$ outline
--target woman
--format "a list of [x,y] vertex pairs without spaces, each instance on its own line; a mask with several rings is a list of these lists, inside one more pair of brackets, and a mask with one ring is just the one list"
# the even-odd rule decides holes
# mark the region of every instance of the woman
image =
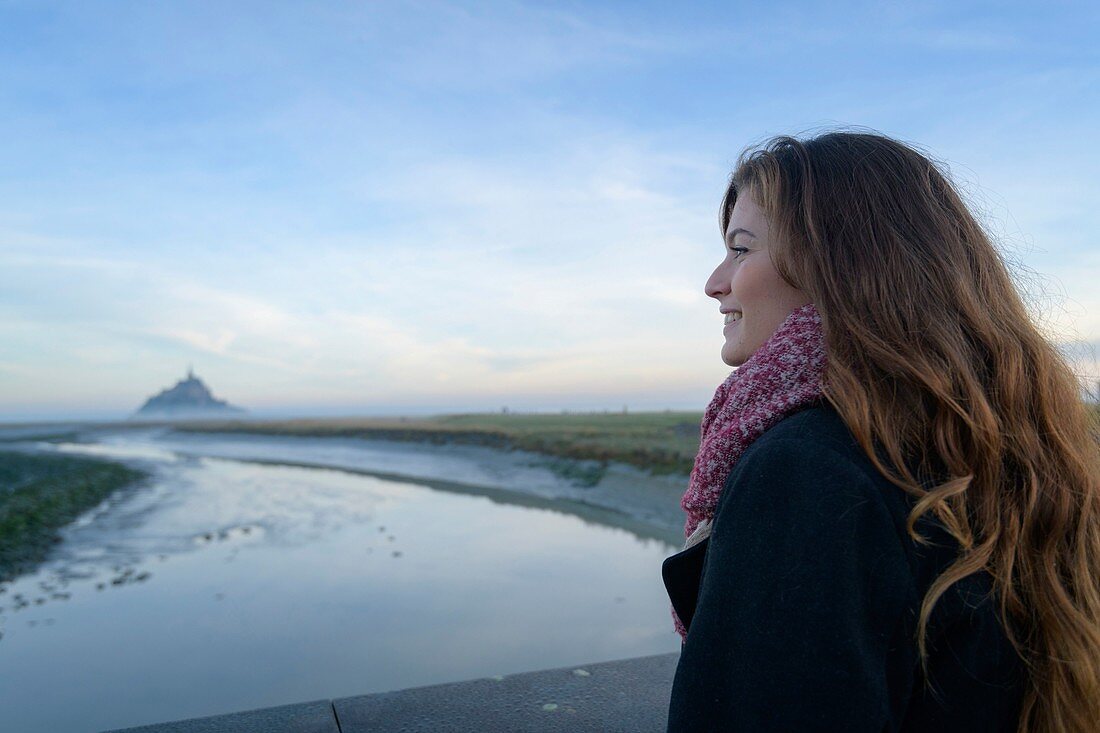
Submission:
[[665,560],[663,571],[677,628],[684,638],[669,709],[668,731],[1040,731],[1100,731],[1100,458],[1094,424],[1071,369],[1035,327],[991,241],[937,165],[909,147],[876,133],[835,132],[804,140],[781,136],[741,157],[720,210],[726,255],[705,286],[725,318],[722,360],[738,369],[720,386],[703,419],[701,446],[682,505],[687,514],[685,550]]

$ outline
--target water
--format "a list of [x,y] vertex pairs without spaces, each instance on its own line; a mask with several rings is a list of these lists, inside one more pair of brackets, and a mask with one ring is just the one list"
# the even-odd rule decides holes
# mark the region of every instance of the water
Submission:
[[[90,731],[679,650],[659,572],[662,559],[676,550],[660,531],[647,532],[631,518],[570,500],[584,493],[525,456],[474,449],[365,445],[365,441],[182,435],[153,431],[120,431],[50,449],[115,457],[150,470],[153,478],[90,512],[64,531],[64,541],[40,570],[6,585],[0,599],[0,729],[16,731]],[[345,469],[395,474],[417,470],[429,481],[397,480]],[[525,492],[504,490],[513,481]]]

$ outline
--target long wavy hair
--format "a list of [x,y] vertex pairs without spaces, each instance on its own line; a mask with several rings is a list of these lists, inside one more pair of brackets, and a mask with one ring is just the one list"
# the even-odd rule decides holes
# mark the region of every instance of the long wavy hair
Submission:
[[[929,543],[916,529],[917,520],[930,511],[959,544],[958,558],[932,583],[921,605],[917,630],[920,661],[927,673],[927,621],[936,602],[956,582],[983,569],[993,577],[1004,629],[1029,671],[1018,731],[1095,733],[1100,720],[1100,428],[1083,400],[1077,375],[1034,323],[993,240],[969,209],[941,166],[908,145],[873,132],[834,131],[804,140],[782,135],[742,152],[721,206],[720,225],[725,233],[737,196],[747,192],[764,211],[778,237],[770,253],[779,276],[811,297],[822,317],[829,357],[823,387],[826,398],[837,410],[877,469],[915,498],[907,529],[914,542]],[[926,489],[909,468],[915,455],[918,475],[939,477]],[[890,467],[882,465],[876,445],[882,447]]]

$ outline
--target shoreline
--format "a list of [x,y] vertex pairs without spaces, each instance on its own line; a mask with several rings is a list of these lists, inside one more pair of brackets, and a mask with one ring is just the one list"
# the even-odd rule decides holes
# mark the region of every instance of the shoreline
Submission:
[[21,575],[34,571],[47,557],[50,551],[61,539],[58,531],[116,493],[147,478],[148,474],[115,461],[99,459],[8,450],[0,450],[0,583],[6,583]]
[[[372,477],[394,482],[415,484],[439,491],[487,498],[495,502],[563,513],[602,525],[622,529],[642,538],[660,541],[678,549],[683,541],[683,520],[666,511],[673,492],[663,491],[660,485],[643,486],[640,491],[630,477],[630,466],[610,467],[611,478],[594,487],[599,491],[590,497],[552,496],[511,488],[502,488],[392,472],[320,463],[258,458],[233,458],[218,456],[218,460],[255,464],[328,470]],[[681,487],[675,487],[674,491],[677,513]]]
[[[620,527],[638,535],[659,540],[677,548],[683,544],[684,515],[679,503],[688,483],[688,474],[655,474],[615,460],[598,463],[514,448],[510,449],[457,442],[397,441],[363,437],[299,435],[206,431],[180,431],[183,440],[164,446],[180,455],[275,465],[295,466],[360,474],[405,483],[414,483],[449,492],[479,495],[501,502],[563,511],[604,524]],[[235,444],[230,450],[211,450],[200,441],[238,438],[249,442]],[[417,455],[440,456],[440,451],[461,463],[447,466],[425,464]],[[380,463],[360,460],[369,455],[403,456],[403,461]],[[319,446],[335,449],[323,457],[311,456],[306,449]],[[462,465],[476,469],[468,472],[462,470]],[[192,437],[201,442],[188,444]]]
[[[331,424],[318,428],[315,420],[306,425],[255,425],[247,423],[221,424],[132,424],[65,426],[70,429],[32,431],[0,441],[0,479],[4,460],[17,455],[24,461],[65,462],[92,472],[94,488],[76,490],[84,499],[74,504],[65,499],[63,512],[56,506],[38,507],[27,497],[21,499],[24,512],[35,516],[28,530],[4,537],[4,495],[15,493],[0,485],[0,584],[32,570],[42,562],[59,539],[58,530],[115,492],[149,475],[137,461],[115,458],[97,458],[20,450],[32,442],[80,442],[107,431],[161,428],[184,436],[211,437],[300,438],[349,443],[404,444],[409,449],[453,448],[467,454],[466,458],[492,471],[522,464],[546,470],[560,479],[560,486],[532,485],[521,480],[493,485],[493,481],[453,480],[452,476],[364,466],[332,459],[300,460],[288,456],[228,455],[212,457],[245,462],[289,465],[370,475],[389,480],[421,484],[438,490],[483,496],[491,500],[567,513],[592,522],[618,528],[677,548],[683,543],[683,513],[678,504],[689,477],[666,468],[661,474],[641,467],[653,454],[653,446],[642,449],[635,445],[627,453],[636,459],[634,464],[607,458],[607,451],[590,443],[578,449],[550,451],[563,441],[527,440],[526,445],[537,444],[542,450],[521,447],[507,436],[455,426],[437,431],[434,425],[396,431],[390,426]],[[101,472],[114,473],[109,479]],[[658,454],[668,450],[658,446]]]
[[[421,443],[473,445],[509,451],[521,450],[576,462],[619,463],[636,467],[657,476],[675,474],[688,475],[698,448],[701,412],[670,412],[656,413],[529,414],[515,413],[450,415],[433,418],[353,418],[270,420],[211,420],[144,424],[168,427],[177,432],[208,433],[234,433],[325,438],[336,437]],[[594,484],[600,479],[598,472],[590,472],[589,480]]]

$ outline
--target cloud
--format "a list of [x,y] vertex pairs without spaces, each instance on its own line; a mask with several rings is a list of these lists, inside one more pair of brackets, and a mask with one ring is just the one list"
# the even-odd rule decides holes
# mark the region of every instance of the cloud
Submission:
[[[1,32],[42,42],[0,45],[5,110],[0,135],[12,141],[0,179],[0,401],[63,400],[125,404],[173,380],[190,360],[220,393],[238,402],[442,401],[449,397],[593,394],[707,394],[727,371],[717,358],[721,327],[701,285],[721,255],[716,209],[732,159],[745,141],[835,120],[868,124],[936,151],[992,196],[989,211],[1008,252],[1034,273],[1019,272],[1026,299],[1057,342],[1100,335],[1095,246],[1098,153],[1086,144],[1096,123],[1095,70],[1080,61],[1081,44],[1055,54],[1048,35],[1079,32],[1055,15],[982,17],[947,6],[855,2],[841,7],[747,5],[734,17],[709,7],[421,3],[307,7],[291,3],[155,5],[135,3],[110,16],[75,5],[53,14],[48,34],[33,20]],[[851,43],[850,17],[872,18],[877,31]]]
[[[624,199],[576,190],[563,180],[513,178],[512,184],[471,198],[459,188],[435,205],[461,213],[437,227],[453,229],[449,238],[427,237],[428,245],[393,242],[378,255],[342,241],[328,242],[268,268],[250,268],[227,250],[219,272],[196,272],[184,258],[147,256],[145,261],[122,261],[67,252],[63,241],[46,254],[9,246],[0,263],[22,296],[6,320],[9,327],[21,326],[24,333],[47,329],[73,344],[93,337],[113,347],[72,346],[65,358],[75,363],[118,367],[110,393],[117,396],[134,381],[123,370],[149,369],[158,359],[179,362],[214,357],[220,384],[252,401],[286,398],[336,401],[342,393],[364,401],[392,395],[495,394],[510,390],[529,394],[591,389],[595,383],[622,390],[648,383],[662,360],[683,365],[681,347],[662,334],[669,321],[703,299],[655,274],[677,268],[684,244],[666,222],[683,220],[676,197],[661,193]],[[213,274],[220,280],[231,269],[249,293],[207,283]],[[495,173],[470,162],[457,174],[468,180],[487,179]],[[530,221],[558,222],[552,231],[531,227]],[[610,224],[606,206],[622,215],[623,224]],[[670,348],[655,358],[651,347],[661,340]],[[410,173],[408,191],[421,187]],[[560,207],[572,208],[572,216],[561,217]],[[117,346],[129,342],[131,355]],[[436,169],[419,174],[434,178]],[[87,389],[105,390],[103,382]]]

